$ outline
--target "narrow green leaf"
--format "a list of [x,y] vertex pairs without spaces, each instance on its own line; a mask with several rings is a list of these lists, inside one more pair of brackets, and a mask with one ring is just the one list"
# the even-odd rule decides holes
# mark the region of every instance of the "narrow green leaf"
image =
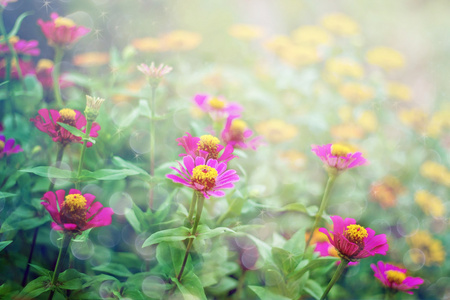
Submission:
[[143,169],[138,167],[131,163],[125,160],[120,157],[116,156],[115,155],[112,159],[112,163],[118,167],[120,167],[124,169],[128,169],[133,170],[137,172],[141,175],[143,175],[147,177],[147,180],[150,180],[151,178],[150,174]]
[[52,271],[46,269],[37,265],[31,264],[30,265],[36,272],[38,274],[42,276],[46,276],[50,279],[51,278],[50,275]]
[[281,295],[276,294],[270,291],[267,287],[253,286],[249,286],[250,289],[262,300],[270,299],[285,300],[292,300],[289,298],[285,297]]
[[38,166],[40,167],[28,168],[27,168],[19,170],[21,172],[33,173],[34,174],[43,177],[51,178],[66,179],[74,179],[74,176],[72,172],[73,171],[65,170],[49,166]]
[[75,127],[61,122],[57,122],[60,126],[64,128],[68,131],[75,136],[80,137],[84,137],[85,133]]
[[218,227],[214,229],[210,229],[209,227],[205,225],[200,225],[202,226],[199,226],[196,236],[197,239],[209,239],[215,237],[224,233],[234,233],[236,232],[226,227]]
[[207,299],[202,285],[201,282],[196,275],[192,272],[183,276],[182,281],[183,282],[179,282],[177,278],[171,278],[176,284],[184,299],[187,300],[191,300],[198,299],[205,300]]
[[180,227],[176,228],[159,231],[153,234],[148,238],[145,240],[142,246],[143,248],[151,245],[163,242],[181,241],[184,240],[189,237],[190,238],[195,238],[192,236],[190,236],[190,231],[188,228],[184,227]]
[[8,38],[15,36],[19,30],[22,22],[23,22],[24,18],[28,16],[33,14],[33,12],[31,11],[27,12],[25,12],[20,15],[17,18],[14,25],[12,29],[8,34]]
[[35,298],[45,292],[50,290],[50,279],[46,276],[42,276],[28,283],[19,295],[21,296],[25,296],[29,298]]
[[305,245],[306,244],[305,239],[305,234],[306,228],[302,228],[304,229],[299,230],[283,245],[283,249],[288,251],[294,254],[295,255],[299,255],[304,253]]
[[324,266],[326,266],[332,263],[334,263],[339,259],[337,258],[332,258],[322,257],[311,261],[304,267],[300,269],[295,270],[294,272],[290,274],[289,278],[295,280],[299,279],[304,274],[308,271]]
[[290,211],[306,213],[307,212],[307,208],[303,204],[299,203],[293,203],[286,205],[279,209],[278,211]]
[[0,192],[0,199],[3,199],[15,196],[18,194],[14,194],[5,192]]
[[1,251],[7,246],[12,243],[12,239],[11,241],[4,241],[0,242],[0,251]]
[[108,264],[95,267],[92,268],[93,270],[110,274],[121,277],[128,277],[132,275],[132,274],[124,265],[115,263],[108,263]]
[[320,299],[323,293],[323,290],[321,286],[315,281],[308,279],[306,282],[304,289],[304,291],[305,291],[316,299]]
[[83,170],[81,173],[80,180],[84,181],[95,180],[121,180],[129,176],[137,175],[138,173],[139,172],[133,170],[127,169],[102,169],[92,172],[87,170]]

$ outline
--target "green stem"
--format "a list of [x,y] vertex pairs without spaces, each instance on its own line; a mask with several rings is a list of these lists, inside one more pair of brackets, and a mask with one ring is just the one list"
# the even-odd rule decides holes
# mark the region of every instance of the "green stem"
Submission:
[[390,300],[394,299],[394,297],[396,293],[396,291],[390,288],[386,288],[385,296],[385,300]]
[[199,192],[195,191],[194,190],[193,196],[191,201],[188,215],[187,219],[190,224],[192,224],[192,219],[197,202],[197,199],[200,197]]
[[53,75],[53,83],[54,97],[57,105],[61,108],[63,108],[63,104],[64,105],[62,100],[59,82],[60,72],[60,66],[64,53],[63,49],[59,47],[55,47],[54,65],[53,72],[52,77]]
[[[22,282],[22,286],[26,285],[30,268],[30,264],[32,261],[32,259],[36,242],[39,231],[39,227],[36,227],[33,236],[32,242],[30,247],[30,251],[26,268],[24,274]],[[60,145],[59,148],[56,160],[56,164],[57,163],[62,161],[63,153],[64,153],[65,145]],[[48,191],[52,191],[54,187],[54,182],[51,181]]]
[[63,261],[69,247],[70,243],[72,239],[72,236],[68,234],[64,234],[62,245],[59,252],[54,271],[52,278],[51,285],[52,289],[49,295],[48,300],[52,300],[54,293],[56,289],[56,284],[60,271],[61,262]]
[[321,300],[325,299],[325,298],[333,286],[337,281],[340,277],[344,271],[349,262],[345,259],[341,259],[341,262],[338,267],[335,273],[329,283],[321,298],[319,299]]
[[[84,160],[85,154],[87,147],[87,142],[88,141],[84,140],[84,145],[83,143],[82,148],[79,162],[77,175],[77,179],[75,184],[75,188],[78,189],[79,189],[80,185],[80,178]],[[86,130],[84,138],[87,139],[89,136],[91,130],[92,124],[92,122],[88,121],[87,120]]]
[[203,207],[204,201],[204,196],[199,194],[197,206],[197,210],[194,224],[191,231],[191,236],[194,236],[193,237],[189,239],[182,265],[179,273],[177,277],[178,281],[181,281],[181,278],[187,261],[189,252],[194,240],[197,229],[200,219]]
[[337,177],[336,175],[329,175],[329,177],[325,188],[320,207],[315,219],[314,224],[312,228],[311,233],[305,247],[305,251],[307,249],[310,244],[314,232],[318,225],[323,213],[327,206],[331,189]]
[[244,287],[245,280],[247,272],[248,271],[244,269],[240,277],[239,278],[238,283],[235,294],[234,295],[234,299],[238,299],[237,300],[241,298],[240,296]]
[[[151,96],[151,110],[150,131],[150,174],[153,180],[154,175],[154,171],[155,151],[155,136],[156,132],[155,125],[155,99],[156,87],[158,86],[151,86],[152,91]],[[150,189],[151,189],[149,195],[149,206],[151,210],[153,206],[154,195],[153,190],[153,184],[151,184]]]
[[16,52],[13,47],[9,41],[8,34],[4,25],[3,18],[3,10],[0,10],[0,31],[2,36],[3,34],[3,40],[6,45],[7,45],[10,52],[17,64],[17,69],[18,75],[20,80],[23,81],[23,77],[19,63],[19,60]]

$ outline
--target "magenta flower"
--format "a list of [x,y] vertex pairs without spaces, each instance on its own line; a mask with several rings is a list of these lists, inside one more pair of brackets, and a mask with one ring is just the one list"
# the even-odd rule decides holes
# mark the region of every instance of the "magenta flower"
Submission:
[[15,2],[18,0],[0,0],[0,6],[6,7],[8,4],[9,3]]
[[330,242],[336,249],[340,257],[349,261],[356,261],[356,260],[379,254],[385,255],[389,248],[385,234],[375,235],[375,231],[370,228],[365,228],[359,225],[357,225],[354,219],[348,218],[344,220],[339,216],[332,216],[331,218],[334,226],[333,231],[329,232],[326,228],[320,228],[319,231],[327,235]]
[[[226,163],[237,156],[233,155],[234,148],[232,146],[228,145],[225,147],[219,144],[220,140],[211,135],[204,135],[200,137],[193,137],[190,133],[186,132],[187,135],[180,138],[176,139],[179,143],[177,144],[185,149],[186,153],[179,154],[179,156],[184,156],[188,155],[195,159],[198,156],[203,157],[207,161],[210,159],[216,159],[219,163],[223,162]],[[224,151],[220,153],[223,149]]]
[[[29,60],[25,60],[19,59],[19,65],[23,76],[25,76],[31,74],[35,74],[35,71],[33,61]],[[15,60],[13,60],[11,71],[11,79],[15,79],[18,80],[19,78],[17,67]],[[4,59],[0,60],[0,78],[4,79],[5,78],[6,68],[6,61],[7,60]]]
[[[57,122],[65,123],[85,132],[86,120],[83,114],[79,111],[65,108],[59,111],[51,109],[41,109],[38,111],[39,115],[30,119],[40,131],[47,133],[52,138],[54,142],[59,142],[64,146],[72,142],[79,143],[83,143],[80,137],[75,136],[58,124]],[[98,137],[98,132],[101,128],[98,123],[94,122],[91,129],[89,137]],[[91,147],[92,143],[87,141],[87,147]]]
[[344,171],[348,169],[353,168],[357,166],[364,165],[369,162],[363,157],[361,152],[353,152],[347,147],[343,145],[337,144],[327,144],[322,146],[314,145],[312,147],[312,151],[322,160],[329,171],[336,172]]
[[253,131],[249,129],[244,121],[240,120],[238,115],[232,115],[227,118],[225,126],[221,134],[222,139],[227,145],[231,145],[233,148],[240,148],[242,149],[251,148],[255,151],[262,142],[263,137],[257,136],[259,137],[249,138],[253,135]]
[[[314,252],[318,252],[321,257],[338,257],[338,253],[335,247],[328,241],[318,241],[314,250]],[[348,264],[349,266],[356,265],[360,262],[354,261],[356,262],[349,262]],[[338,265],[342,262],[337,260],[336,265]]]
[[8,139],[7,141],[4,135],[0,135],[0,158],[1,158],[6,155],[7,156],[14,153],[22,152],[23,150],[20,145],[16,144],[15,146],[15,139]]
[[91,194],[86,194],[82,195],[80,191],[75,189],[71,189],[66,197],[64,190],[59,190],[54,193],[50,191],[45,193],[41,203],[49,213],[53,219],[52,228],[55,230],[75,233],[79,233],[90,228],[110,225],[112,220],[111,217],[114,212],[111,208],[105,207],[99,202],[94,202],[96,197]]
[[398,267],[387,263],[385,265],[382,261],[378,261],[377,265],[371,263],[371,267],[374,272],[374,276],[380,280],[382,284],[388,288],[395,290],[404,292],[410,294],[414,293],[409,289],[418,289],[419,285],[423,284],[424,280],[419,277],[407,277],[406,274],[407,270]]
[[207,162],[204,157],[198,157],[194,158],[188,155],[183,158],[183,164],[179,163],[179,169],[172,167],[179,175],[169,174],[165,176],[177,183],[180,183],[197,191],[202,193],[208,200],[210,196],[217,197],[222,197],[226,195],[221,189],[229,189],[234,187],[233,183],[239,181],[239,176],[237,175],[235,170],[226,170],[228,165],[224,162],[220,163],[215,159],[209,159]]
[[209,95],[205,94],[196,94],[193,99],[194,103],[203,111],[209,113],[212,119],[216,121],[227,117],[231,115],[237,115],[241,113],[243,109],[242,106],[237,103],[233,102],[228,102],[222,97],[213,97]]
[[[53,72],[54,66],[52,61],[47,59],[41,59],[38,63],[36,69],[36,76],[39,81],[45,89],[52,89],[53,87]],[[74,83],[69,81],[64,78],[68,74],[62,74],[59,79],[59,84],[61,88],[65,88],[74,85]]]
[[[37,56],[40,54],[40,50],[38,47],[38,41],[36,40],[24,41],[26,40],[21,40],[16,37],[12,37],[9,41],[12,46],[17,54],[22,54],[26,55]],[[1,38],[0,43],[0,54],[1,54],[5,55],[10,53],[10,51],[8,46]]]
[[64,17],[60,17],[57,13],[51,13],[51,21],[44,22],[41,18],[37,22],[48,41],[48,44],[53,47],[68,47],[76,42],[85,35],[90,32],[90,29],[85,27],[76,25],[72,20]]

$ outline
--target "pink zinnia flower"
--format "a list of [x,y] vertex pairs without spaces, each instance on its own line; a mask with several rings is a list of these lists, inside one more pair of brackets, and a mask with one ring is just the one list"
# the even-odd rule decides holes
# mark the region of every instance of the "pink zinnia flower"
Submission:
[[20,145],[16,144],[15,146],[15,139],[8,139],[7,141],[4,135],[0,135],[0,158],[1,158],[6,155],[7,156],[14,153],[22,152],[23,150]]
[[233,102],[228,102],[222,97],[215,97],[205,94],[196,94],[193,99],[194,103],[203,111],[209,113],[212,119],[216,121],[227,117],[231,115],[237,115],[241,113],[243,109],[242,106],[237,103]]
[[173,68],[169,66],[162,64],[160,64],[157,68],[154,63],[153,61],[149,67],[148,65],[141,63],[137,68],[138,70],[148,77],[154,79],[158,79],[158,80],[162,79],[165,75],[171,72]]
[[6,7],[8,4],[9,3],[15,2],[18,0],[0,0],[0,6]]
[[51,21],[44,22],[41,18],[37,22],[48,41],[48,44],[53,47],[68,47],[76,42],[85,35],[90,32],[90,29],[85,27],[76,25],[72,20],[64,17],[59,17],[57,13],[51,13]]
[[[36,76],[39,81],[45,89],[52,89],[53,87],[53,72],[54,66],[53,61],[46,59],[41,59],[38,63],[36,69]],[[59,83],[61,88],[65,88],[74,85],[73,82],[68,81],[64,79],[64,78],[66,74],[62,74],[59,79]]]
[[[203,157],[207,161],[210,159],[216,159],[219,163],[224,162],[226,163],[237,156],[233,155],[234,148],[232,146],[228,145],[225,147],[219,144],[221,142],[217,138],[211,135],[204,135],[200,137],[193,137],[190,133],[186,133],[187,135],[180,138],[176,139],[179,143],[177,144],[185,149],[186,153],[179,154],[179,156],[184,156],[188,155],[195,159],[198,156]],[[221,154],[219,153],[224,150]]]
[[[40,131],[47,133],[54,141],[66,145],[72,142],[81,143],[81,137],[74,136],[68,131],[56,123],[58,122],[65,123],[85,132],[86,118],[79,111],[66,108],[59,111],[51,109],[41,109],[38,111],[39,115],[30,119]],[[98,137],[98,131],[101,129],[99,124],[94,122],[91,129],[89,137]],[[87,147],[91,147],[92,143],[87,141]]]
[[367,160],[363,157],[361,152],[351,152],[350,148],[343,145],[337,144],[327,144],[322,146],[314,145],[312,147],[312,151],[322,160],[329,171],[338,172],[344,171],[351,168],[358,166],[368,164]]
[[228,145],[230,145],[234,148],[240,148],[242,149],[251,148],[255,151],[262,142],[263,137],[257,136],[259,137],[249,138],[253,135],[253,131],[248,128],[246,123],[238,118],[240,116],[234,115],[228,117],[224,128],[221,134],[222,140]]
[[[318,252],[321,257],[337,257],[339,256],[337,251],[335,247],[328,241],[320,241],[316,243],[316,248],[315,246],[314,252]],[[349,262],[348,264],[349,266],[356,265],[360,262]],[[336,265],[338,265],[342,262],[340,260],[336,262]]]
[[[23,76],[25,76],[31,74],[35,74],[34,66],[33,61],[29,60],[25,60],[19,59],[19,65]],[[15,79],[18,80],[19,78],[16,62],[14,59],[12,62],[11,75],[11,79]],[[0,78],[4,79],[5,78],[7,77],[5,76],[6,70],[6,61],[7,60],[4,59],[0,60]]]
[[409,289],[418,289],[419,285],[423,284],[424,280],[419,277],[407,277],[406,274],[407,270],[398,267],[387,263],[385,265],[382,261],[378,261],[377,265],[371,263],[371,267],[374,272],[374,276],[380,280],[382,284],[388,288],[395,290],[401,291],[410,294],[414,293]]
[[202,193],[208,200],[210,196],[217,197],[222,197],[226,194],[220,189],[229,189],[234,187],[233,183],[239,181],[239,176],[237,175],[235,170],[227,170],[227,164],[223,162],[219,163],[216,159],[210,159],[206,162],[205,158],[201,157],[194,158],[190,156],[185,156],[183,159],[183,164],[179,163],[179,169],[172,167],[171,168],[176,171],[179,175],[169,174],[165,176],[177,183],[180,183]]
[[336,249],[340,257],[345,259],[348,261],[356,261],[356,260],[379,254],[385,255],[389,248],[385,234],[375,235],[375,231],[370,228],[365,228],[359,225],[357,225],[355,220],[351,218],[347,218],[344,220],[339,216],[332,216],[331,218],[334,226],[333,231],[329,232],[326,228],[320,228],[319,231],[327,235],[330,242]]
[[[40,50],[38,47],[38,41],[36,40],[24,41],[26,40],[21,40],[17,37],[15,36],[10,38],[9,37],[9,41],[12,46],[17,54],[23,54],[27,55],[36,56],[40,54]],[[1,37],[0,42],[0,54],[6,54],[10,53],[9,47],[8,46]]]
[[49,213],[53,219],[52,228],[55,230],[75,233],[79,233],[90,228],[110,225],[112,220],[111,217],[114,212],[111,208],[105,207],[99,202],[94,202],[96,197],[91,194],[86,194],[82,195],[80,191],[75,189],[71,189],[66,197],[64,190],[59,190],[54,193],[50,191],[45,193],[41,203]]

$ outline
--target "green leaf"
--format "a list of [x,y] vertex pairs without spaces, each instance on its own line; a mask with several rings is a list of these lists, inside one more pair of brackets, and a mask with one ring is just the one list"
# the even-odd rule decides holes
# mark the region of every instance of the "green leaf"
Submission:
[[150,174],[147,173],[144,169],[140,168],[129,162],[125,160],[120,157],[116,156],[115,155],[112,159],[112,163],[118,167],[120,167],[126,169],[134,170],[134,171],[138,172],[138,174],[142,175],[146,178],[142,178],[145,180],[150,180],[151,178]]
[[73,135],[79,137],[84,137],[85,133],[75,127],[61,122],[57,122],[60,126],[64,128],[68,131]]
[[142,248],[155,244],[163,242],[167,242],[180,241],[184,240],[188,238],[194,238],[194,237],[190,235],[190,231],[188,228],[184,227],[180,227],[176,228],[159,231],[153,234],[150,237],[145,240],[142,246]]
[[[156,252],[156,258],[158,262],[163,268],[164,272],[173,276],[177,274],[180,270],[185,253],[185,249],[180,241],[176,243],[174,242],[169,243],[163,242],[157,245]],[[192,267],[190,257],[188,258],[185,269],[184,274],[187,274]]]
[[280,248],[274,247],[272,249],[272,256],[275,263],[279,268],[281,270],[282,270],[284,275],[290,274],[296,267],[299,263],[301,259],[302,255],[295,255],[292,253],[286,250]]
[[133,228],[137,233],[142,233],[144,230],[142,225],[147,224],[144,213],[142,211],[137,205],[133,203],[133,205],[132,210],[126,210],[125,215],[126,218],[128,222]]
[[1,251],[7,246],[12,243],[12,239],[11,241],[4,241],[0,242],[0,251]]
[[330,265],[328,264],[334,263],[339,259],[337,258],[333,258],[321,257],[316,259],[309,262],[306,266],[294,271],[294,272],[290,274],[289,278],[295,280],[300,279],[306,272],[320,267]]
[[37,212],[35,208],[31,206],[27,205],[20,205],[14,212],[9,215],[2,225],[0,229],[0,233],[2,233],[13,230],[20,230],[18,229],[26,230],[30,229],[35,228],[51,220],[49,214],[45,214],[43,217],[37,216]]
[[195,274],[192,272],[183,275],[181,283],[177,278],[171,278],[176,284],[184,299],[187,300],[193,300],[198,299],[205,300],[207,299],[201,282]]
[[43,177],[51,178],[66,179],[74,179],[73,171],[61,169],[50,166],[38,166],[40,167],[28,168],[27,168],[19,170],[21,172],[33,173],[34,174]]
[[31,264],[30,265],[36,272],[38,274],[42,276],[47,276],[50,280],[51,276],[50,278],[51,271],[37,265]]
[[132,274],[124,265],[115,263],[107,263],[109,264],[102,265],[95,267],[91,268],[96,271],[97,271],[111,274],[115,276],[124,277],[128,277],[132,275]]
[[25,296],[29,298],[34,298],[40,295],[45,292],[50,290],[50,279],[46,276],[42,276],[28,283],[19,295],[21,296]]
[[87,170],[83,170],[81,173],[80,180],[84,181],[97,180],[121,180],[129,176],[137,175],[138,173],[139,172],[133,170],[127,169],[122,169],[118,170],[114,169],[102,169],[92,172]]
[[209,292],[207,293],[210,294],[217,296],[224,295],[228,294],[228,292],[234,289],[236,289],[238,282],[236,279],[229,277],[223,277],[217,284],[210,286],[209,286],[205,289]]
[[0,192],[0,199],[3,199],[15,196],[18,194],[14,194],[5,192]]
[[283,249],[288,251],[294,254],[295,255],[299,255],[304,253],[305,245],[306,244],[305,239],[305,234],[306,228],[302,228],[304,229],[299,230],[283,245]]
[[60,274],[58,280],[62,284],[58,286],[63,289],[72,290],[77,290],[81,289],[83,284],[83,279],[87,276],[84,274],[79,272],[74,269],[67,269],[67,270],[61,273]]
[[33,14],[33,12],[31,11],[27,12],[22,13],[18,18],[17,16],[17,18],[14,25],[12,29],[8,34],[8,38],[15,36],[19,30],[22,22],[23,22],[24,18],[28,16]]
[[152,116],[150,106],[149,108],[148,102],[147,100],[141,99],[139,102],[138,110],[140,115],[151,119]]
[[209,239],[228,232],[230,233],[234,233],[236,232],[226,227],[218,227],[214,229],[211,230],[208,226],[204,225],[200,225],[197,232],[196,237],[198,239]]
[[278,209],[278,211],[283,211],[281,212],[290,211],[306,213],[307,212],[307,208],[303,204],[299,203],[292,203]]
[[286,300],[290,300],[292,299],[274,293],[269,290],[268,289],[268,288],[257,286],[248,286],[260,299],[264,300],[269,299]]
[[237,232],[236,235],[239,236],[245,236],[251,239],[256,245],[257,246],[260,257],[267,263],[271,263],[273,262],[271,252],[271,246],[270,246],[264,242],[250,234],[243,232]]
[[323,293],[323,290],[321,286],[315,281],[308,279],[306,282],[304,289],[304,291],[305,291],[316,299],[320,299]]

